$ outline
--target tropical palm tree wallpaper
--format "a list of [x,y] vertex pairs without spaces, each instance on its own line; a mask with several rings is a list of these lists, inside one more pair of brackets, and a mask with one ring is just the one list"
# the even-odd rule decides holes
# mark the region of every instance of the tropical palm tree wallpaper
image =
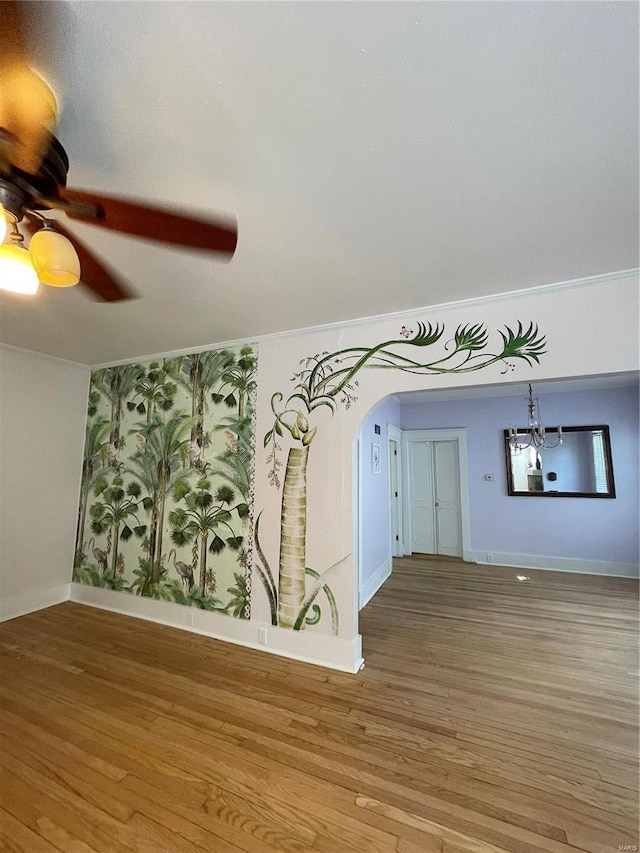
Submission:
[[246,618],[250,616],[250,572],[253,526],[251,506],[254,460],[254,432],[257,350],[249,345],[105,368],[92,372],[78,516],[74,569],[74,581]]

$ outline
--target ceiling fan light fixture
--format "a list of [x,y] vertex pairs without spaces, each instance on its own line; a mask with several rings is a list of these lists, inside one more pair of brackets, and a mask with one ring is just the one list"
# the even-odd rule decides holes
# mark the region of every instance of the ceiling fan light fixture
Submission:
[[46,227],[33,234],[30,243],[30,254],[32,264],[41,282],[50,286],[59,287],[69,287],[78,284],[81,274],[79,258],[73,245],[64,235],[60,234],[50,227]]
[[37,292],[39,285],[38,276],[33,266],[29,252],[23,247],[15,243],[0,244],[0,288],[12,292],[28,295],[32,295]]

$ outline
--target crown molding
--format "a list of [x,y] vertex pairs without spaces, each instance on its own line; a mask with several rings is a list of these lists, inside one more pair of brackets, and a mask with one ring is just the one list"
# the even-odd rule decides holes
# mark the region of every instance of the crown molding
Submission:
[[0,351],[5,350],[16,352],[24,355],[33,356],[56,362],[68,366],[80,368],[86,371],[92,371],[91,365],[66,359],[43,352],[33,350],[2,342],[0,342]]
[[136,357],[96,364],[90,366],[92,370],[113,366],[177,356],[206,351],[213,349],[246,345],[256,346],[263,342],[293,337],[374,324],[386,320],[400,321],[415,318],[416,314],[446,310],[463,306],[472,306],[542,294],[612,282],[637,277],[640,273],[640,267],[608,273],[510,291],[418,307],[390,313],[374,315],[348,320],[308,327],[220,342],[212,342],[204,345],[151,354],[142,354]]

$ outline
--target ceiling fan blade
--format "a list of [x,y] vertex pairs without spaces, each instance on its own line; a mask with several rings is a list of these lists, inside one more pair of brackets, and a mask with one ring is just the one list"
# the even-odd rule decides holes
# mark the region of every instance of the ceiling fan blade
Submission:
[[[186,216],[168,209],[111,196],[97,195],[74,189],[60,189],[60,197],[69,204],[64,206],[69,217],[104,228],[134,236],[177,246],[210,251],[233,256],[237,243],[237,225],[234,219],[214,221],[197,216]],[[96,204],[100,209],[98,218],[93,218],[73,209],[73,202]]]
[[[133,292],[125,284],[123,280],[102,261],[98,259],[90,249],[56,220],[54,224],[55,230],[71,241],[77,253],[80,262],[81,276],[80,284],[85,286],[100,300],[110,302],[121,301],[134,298]],[[38,230],[41,224],[38,219],[28,215],[21,223],[21,227],[32,235]]]
[[85,285],[100,300],[110,302],[122,301],[134,298],[133,293],[120,277],[101,260],[83,243],[73,234],[64,228],[57,220],[54,228],[72,242],[79,258],[81,273],[81,284]]
[[11,0],[1,0],[0,5],[0,31],[2,38],[0,53],[0,161],[32,175],[36,174],[49,145],[50,133],[55,124],[57,116],[57,106],[55,98],[50,88],[31,66],[29,39],[29,17],[36,7],[30,3]]

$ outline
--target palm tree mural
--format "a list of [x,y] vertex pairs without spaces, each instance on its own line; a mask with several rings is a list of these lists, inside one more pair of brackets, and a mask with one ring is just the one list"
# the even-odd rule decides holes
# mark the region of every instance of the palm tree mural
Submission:
[[[252,528],[248,507],[253,474],[254,437],[252,397],[255,393],[255,354],[250,346],[181,356],[98,370],[93,373],[89,397],[87,435],[78,515],[75,580],[199,608],[232,614],[236,608],[226,609],[235,572],[249,572]],[[191,557],[167,538],[175,532],[168,518],[175,509],[190,511],[186,495],[175,499],[174,488],[181,479],[187,483],[192,495],[205,502],[204,492],[211,494],[211,507],[190,507],[203,518],[191,520],[193,526],[208,526],[207,514],[216,510],[216,528],[193,536]],[[92,535],[101,558],[84,556],[86,535]],[[223,600],[211,595],[214,566]],[[198,486],[205,477],[210,484],[204,491]],[[204,561],[204,594],[200,572]],[[237,555],[246,551],[248,557],[241,562]],[[190,589],[190,573],[194,571],[194,582]]]
[[191,420],[186,413],[175,413],[165,421],[158,415],[153,416],[150,424],[138,424],[137,431],[144,441],[144,450],[137,451],[130,460],[131,466],[125,470],[139,480],[147,492],[147,497],[142,501],[145,508],[151,511],[151,520],[149,540],[149,556],[152,579],[158,582],[161,569],[165,507],[167,495],[177,479],[188,465],[188,431]]
[[107,588],[116,591],[127,591],[127,583],[124,577],[120,574],[113,575],[109,572],[103,574],[96,568],[85,563],[74,568],[73,577],[74,582],[99,587]]
[[162,589],[166,582],[166,568],[162,567],[160,572],[156,573],[154,567],[150,558],[138,557],[138,566],[133,573],[133,578],[130,589],[134,593],[141,596],[155,598],[163,598]]
[[249,499],[253,472],[254,448],[254,433],[252,421],[252,412],[249,406],[248,413],[242,419],[231,417],[226,417],[215,427],[215,431],[224,431],[227,436],[227,448],[217,455],[215,463],[211,465],[210,471],[211,475],[217,475],[229,481],[248,503]]
[[138,480],[144,488],[147,494],[141,501],[143,507],[150,515],[147,538],[143,541],[143,546],[148,556],[149,572],[151,572],[156,551],[158,524],[158,490],[157,463],[151,455],[138,450],[129,460],[128,466],[123,469],[123,473],[129,474]]
[[[128,364],[110,367],[99,370],[92,378],[92,385],[94,390],[105,396],[109,402],[111,407],[109,449],[112,467],[117,468],[120,453],[123,443],[120,430],[124,403],[134,390],[137,383],[141,381],[144,375],[144,368],[138,364]],[[94,406],[98,402],[94,397]]]
[[230,363],[221,376],[222,383],[216,392],[212,394],[213,401],[218,403],[223,402],[230,408],[237,407],[237,417],[240,422],[245,416],[247,403],[256,388],[255,374],[256,370],[256,359],[250,346],[246,346],[241,349],[239,358]]
[[227,438],[227,448],[216,456],[216,462],[211,469],[211,473],[227,479],[243,497],[249,503],[253,472],[253,465],[255,453],[253,420],[254,410],[251,402],[256,389],[256,359],[250,347],[243,347],[236,363],[223,374],[222,383],[217,393],[212,394],[212,400],[232,407],[237,405],[237,414],[222,418],[215,431],[224,431]]
[[213,388],[218,386],[225,371],[231,368],[235,360],[234,354],[227,350],[220,350],[192,354],[180,357],[175,360],[175,365],[172,372],[177,382],[187,389],[191,397],[191,424],[190,451],[192,464],[201,459],[205,443],[204,418],[207,405],[207,398]]
[[175,508],[169,515],[169,523],[172,530],[171,539],[178,546],[197,542],[199,549],[199,576],[198,587],[205,596],[208,586],[212,593],[215,589],[215,574],[207,571],[207,553],[218,554],[227,548],[237,551],[243,543],[243,536],[238,534],[232,525],[234,511],[239,519],[246,518],[250,510],[246,503],[240,502],[233,506],[235,499],[235,492],[228,486],[222,485],[212,494],[209,479],[201,478],[193,489],[186,479],[179,480],[174,487],[173,494],[175,502],[185,504]]
[[[462,374],[484,369],[494,364],[503,364],[504,372],[514,368],[513,361],[518,358],[531,365],[544,353],[545,340],[533,323],[525,330],[520,322],[516,332],[508,327],[501,331],[502,345],[498,352],[487,352],[489,333],[483,324],[458,326],[452,338],[444,341],[443,351],[437,358],[422,360],[419,353],[443,340],[445,329],[444,325],[418,322],[415,333],[403,326],[399,338],[384,341],[372,347],[351,347],[332,353],[325,352],[303,359],[294,378],[295,386],[287,399],[278,391],[270,398],[275,424],[264,436],[264,446],[269,448],[268,458],[270,483],[279,488],[282,466],[278,438],[288,434],[293,444],[289,449],[282,488],[278,583],[259,542],[259,515],[255,527],[255,540],[259,561],[256,567],[268,597],[273,624],[298,630],[319,620],[320,612],[316,600],[321,588],[326,596],[331,610],[334,633],[338,630],[336,605],[331,591],[320,574],[306,565],[307,491],[307,469],[310,448],[319,428],[311,422],[319,409],[328,408],[333,416],[339,403],[348,408],[357,400],[358,374],[365,369],[394,370],[420,375]],[[312,578],[311,588],[307,590],[307,576]]]
[[158,362],[152,362],[146,372],[135,385],[132,399],[127,401],[126,405],[128,411],[135,411],[140,415],[146,415],[146,422],[149,426],[156,411],[168,412],[173,406],[178,384],[171,380],[172,362],[165,359],[162,365]]
[[90,489],[95,477],[106,469],[108,457],[108,441],[107,437],[110,429],[110,423],[105,417],[99,417],[94,422],[88,421],[85,438],[77,528],[74,565],[78,567],[84,558],[84,537],[88,499]]
[[248,588],[246,575],[242,574],[238,572],[234,572],[234,578],[235,582],[234,586],[228,588],[227,591],[232,597],[226,606],[226,611],[237,618],[246,618],[247,611],[250,605],[250,592]]
[[[108,531],[107,552],[111,554],[111,574],[115,577],[117,573],[120,538],[127,542],[134,534],[140,538],[145,534],[146,528],[138,518],[139,505],[138,501],[141,491],[140,483],[132,482],[125,489],[122,476],[116,476],[110,485],[105,477],[98,477],[94,487],[94,494],[101,499],[90,507],[91,531],[96,535],[102,535]],[[133,526],[129,526],[132,520],[136,522]]]

